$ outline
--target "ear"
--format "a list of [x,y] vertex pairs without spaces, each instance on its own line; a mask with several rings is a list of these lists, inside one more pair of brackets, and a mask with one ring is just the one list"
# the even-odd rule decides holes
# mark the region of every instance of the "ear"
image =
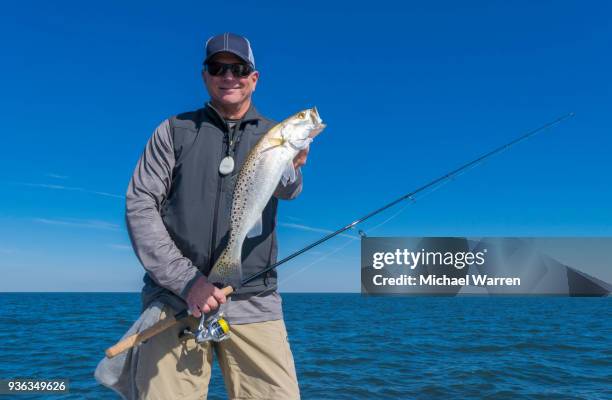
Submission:
[[205,69],[202,69],[201,73],[202,79],[205,84],[207,84],[208,75]]
[[252,93],[253,92],[255,92],[256,87],[259,77],[259,73],[258,71],[254,71],[249,77],[249,80],[251,80],[253,87]]

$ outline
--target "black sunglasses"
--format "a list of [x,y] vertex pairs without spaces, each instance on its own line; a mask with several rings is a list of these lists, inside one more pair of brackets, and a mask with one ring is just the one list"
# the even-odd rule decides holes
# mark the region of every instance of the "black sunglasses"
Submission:
[[225,74],[227,70],[230,70],[232,74],[236,77],[245,77],[251,74],[255,70],[248,64],[240,63],[236,63],[228,64],[212,61],[205,63],[205,67],[209,74],[213,76],[221,76]]

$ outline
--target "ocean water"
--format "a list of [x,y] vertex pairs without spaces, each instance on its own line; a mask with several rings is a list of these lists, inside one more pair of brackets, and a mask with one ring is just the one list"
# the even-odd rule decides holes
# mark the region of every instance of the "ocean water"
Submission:
[[[446,399],[451,398],[612,399],[612,298],[509,297],[503,298],[470,297],[460,298],[424,297],[363,297],[358,294],[284,294],[284,311],[303,399]],[[70,393],[63,395],[19,395],[14,398],[117,399],[115,393],[95,383],[93,372],[105,349],[119,338],[137,317],[139,312],[139,294],[131,293],[0,293],[0,379],[26,377],[70,379]],[[225,391],[218,367],[213,369],[209,399],[225,399]]]

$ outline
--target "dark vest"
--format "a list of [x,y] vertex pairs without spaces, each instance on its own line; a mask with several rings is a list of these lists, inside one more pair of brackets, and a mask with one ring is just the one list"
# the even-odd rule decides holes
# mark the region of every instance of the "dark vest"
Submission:
[[[228,128],[225,122],[214,109],[208,105],[203,109],[178,115],[169,119],[174,144],[175,164],[170,192],[161,209],[162,218],[170,235],[184,256],[188,257],[201,272],[207,275],[227,243],[230,225],[230,215],[234,189],[238,174],[250,150],[257,142],[276,123],[258,114],[253,105],[237,127],[236,133],[242,135],[234,154],[235,168],[232,174],[223,177],[218,171],[220,162],[226,154],[228,143]],[[252,275],[276,261],[277,254],[276,223],[277,199],[273,196],[264,209],[262,220],[262,235],[245,240],[242,253],[242,268],[243,278]],[[277,271],[270,271],[266,275],[240,288],[236,293],[248,293],[259,292],[276,284]]]

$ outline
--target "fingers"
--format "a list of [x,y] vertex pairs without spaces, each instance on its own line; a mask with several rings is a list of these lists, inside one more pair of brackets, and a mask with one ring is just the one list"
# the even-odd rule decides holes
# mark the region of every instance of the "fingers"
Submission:
[[203,305],[196,305],[192,307],[194,308],[190,308],[191,310],[192,316],[196,318],[201,318],[202,314],[206,314],[216,307],[211,307],[208,302]]
[[308,146],[298,154],[300,166],[302,166],[306,164],[308,155],[309,153],[309,146]]
[[310,149],[306,148],[298,153],[294,159],[294,168],[298,168],[306,164],[308,151]]
[[202,314],[198,306],[190,306],[190,309],[192,316],[196,318],[200,318]]
[[215,287],[215,289],[212,294],[215,300],[220,304],[225,304],[226,300],[226,296],[225,295],[221,289]]
[[215,293],[207,298],[202,300],[203,304],[198,304],[190,306],[190,309],[193,316],[197,318],[201,317],[202,314],[206,314],[218,308],[220,304],[224,304],[226,301],[226,297],[219,289],[219,293]]
[[205,278],[204,279],[198,280],[191,289],[187,301],[188,305],[193,317],[200,318],[202,314],[206,314],[218,308],[220,304],[224,304],[226,301],[226,297],[222,290],[207,282]]
[[209,309],[206,313],[210,312],[210,311],[215,309],[218,308],[219,304],[216,299],[212,296],[211,296],[207,299],[206,304],[204,307],[208,307]]

